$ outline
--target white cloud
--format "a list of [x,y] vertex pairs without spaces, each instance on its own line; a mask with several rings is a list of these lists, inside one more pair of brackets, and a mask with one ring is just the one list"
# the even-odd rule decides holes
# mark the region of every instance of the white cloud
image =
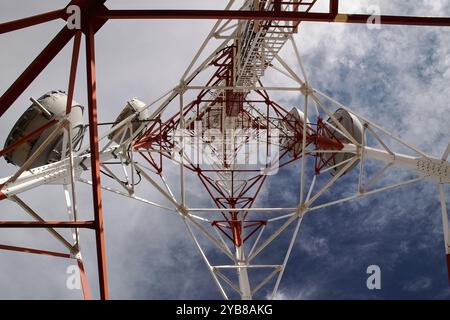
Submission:
[[[348,97],[352,107],[433,155],[440,155],[448,142],[450,135],[449,91],[450,69],[448,30],[441,28],[384,26],[379,30],[368,30],[366,26],[308,23],[302,23],[297,38],[308,74],[319,89]],[[112,298],[156,296],[189,298],[199,284],[208,292],[214,289],[206,270],[190,270],[202,263],[180,221],[167,216],[160,210],[125,201],[118,197],[105,194],[106,245]],[[175,84],[211,25],[211,21],[174,21],[157,22],[139,21],[135,22],[109,22],[98,35],[97,45],[100,118],[105,121],[113,121],[127,99],[136,96],[148,102]],[[65,263],[17,254],[0,252],[3,271],[0,277],[0,298],[75,297],[81,296],[65,289]],[[0,37],[0,57],[2,73],[0,88],[2,92],[40,50],[62,24],[57,22]],[[427,211],[434,198],[434,190],[425,186],[416,190],[423,201],[420,209],[402,205],[412,195],[407,192],[394,193],[394,198],[387,197],[374,208],[363,207],[368,221],[353,232],[362,232],[385,228],[400,216],[407,223],[416,223],[423,219],[429,219],[431,214]],[[61,54],[0,120],[0,135],[5,137],[15,119],[29,106],[28,97],[57,87],[65,89],[71,46],[67,47]],[[383,12],[423,14],[427,13],[438,14],[450,7],[446,1],[423,1],[423,5],[394,1],[379,1]],[[39,5],[19,5],[17,1],[0,4],[1,20],[8,20],[62,6],[65,2],[41,1]],[[298,245],[313,257],[323,257],[331,253],[326,234],[318,235],[310,233],[305,241]],[[280,292],[277,299],[303,299],[320,298],[322,291],[316,286],[309,285],[292,291],[294,284],[287,284],[290,290]],[[92,286],[96,291],[94,242],[92,233],[83,236],[83,249]],[[7,241],[19,240],[37,245],[53,246],[53,242],[36,238],[33,233],[22,231],[15,236],[3,232],[1,239]],[[420,291],[428,288],[433,284],[430,278],[425,277],[405,286],[405,290]],[[84,62],[81,62],[76,96],[79,101],[85,100]],[[89,217],[90,209],[89,190],[84,188],[80,197],[83,214]],[[343,1],[349,10],[363,11],[371,1],[350,2]],[[36,207],[45,210],[48,198],[35,193],[31,198]],[[387,90],[390,96],[380,96],[376,104],[367,104],[367,94],[383,93]],[[183,5],[220,7],[216,2],[184,1]],[[420,245],[426,248],[439,234],[440,226],[436,223],[435,232]],[[334,264],[343,267],[359,257],[340,257]],[[414,249],[405,238],[399,249],[405,255]],[[197,194],[191,203],[197,203],[204,194],[202,188],[192,188]],[[175,6],[181,2],[161,1],[151,4],[157,6]],[[9,174],[12,168],[3,164],[0,169],[2,176]],[[285,48],[282,53],[293,65],[295,60]],[[127,4],[136,7],[146,6],[144,2],[134,1]],[[349,206],[350,210],[362,210],[360,203]],[[280,99],[294,104],[292,99],[273,94]],[[2,205],[2,212],[14,207]],[[279,78],[267,79],[267,83],[276,82]],[[119,1],[114,1],[110,6],[120,6]],[[368,249],[362,245],[361,252],[368,253]],[[266,189],[262,195],[271,198]],[[439,222],[437,211],[433,221]],[[18,265],[25,266],[25,270],[19,270]],[[368,199],[363,204],[372,205]],[[172,184],[177,173],[173,172]]]
[[405,291],[414,292],[420,291],[424,290],[429,289],[432,284],[432,280],[429,278],[425,277],[421,277],[416,280],[406,284],[405,285],[403,288]]

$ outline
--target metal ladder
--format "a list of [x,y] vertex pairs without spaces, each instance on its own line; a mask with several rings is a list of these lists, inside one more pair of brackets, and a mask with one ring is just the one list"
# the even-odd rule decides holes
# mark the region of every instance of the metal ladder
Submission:
[[[284,45],[288,40],[290,36],[296,32],[299,22],[289,21],[262,21],[247,21],[239,39],[240,43],[236,68],[237,69],[236,86],[249,87],[254,86],[260,77],[264,76],[264,72]],[[317,0],[301,1],[282,2],[281,10],[286,11],[292,11],[309,12]],[[274,11],[274,0],[270,1],[259,1],[261,7],[257,8],[253,7],[254,10]]]

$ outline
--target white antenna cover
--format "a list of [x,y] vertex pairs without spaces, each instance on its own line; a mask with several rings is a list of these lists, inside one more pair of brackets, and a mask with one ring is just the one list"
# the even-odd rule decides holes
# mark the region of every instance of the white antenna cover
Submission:
[[[119,115],[116,119],[113,128],[118,124],[135,113],[138,113],[138,115],[132,122],[131,128],[133,133],[139,131],[148,124],[144,121],[149,118],[149,113],[146,104],[136,98],[132,98],[134,99],[129,100]],[[131,136],[130,130],[124,126],[126,132],[120,129],[117,130],[108,136],[108,138],[119,144],[129,139]]]
[[[334,113],[334,117],[358,143],[362,143],[363,137],[363,126],[358,118],[344,109],[340,108]],[[332,158],[328,163],[328,167],[336,166],[330,171],[333,176],[346,164],[341,165],[337,165],[342,163],[355,156],[353,153],[335,153],[334,158],[333,154],[328,154],[324,156],[325,161]],[[347,137],[334,128],[338,128],[335,122],[331,117],[326,121],[334,126],[333,127],[329,127],[333,136],[343,143],[349,143],[350,141]],[[358,164],[359,160],[358,160],[343,173],[343,175],[347,173],[351,170]]]
[[[302,146],[303,138],[302,140],[303,127],[305,120],[304,114],[299,108],[293,107],[283,120],[282,123],[283,127],[286,132],[281,133],[282,137],[280,143],[282,147],[290,149],[288,154],[293,157],[297,157],[302,151]],[[307,134],[311,134],[311,128],[308,125],[307,129]],[[307,119],[305,124],[309,125],[310,123],[308,119]]]

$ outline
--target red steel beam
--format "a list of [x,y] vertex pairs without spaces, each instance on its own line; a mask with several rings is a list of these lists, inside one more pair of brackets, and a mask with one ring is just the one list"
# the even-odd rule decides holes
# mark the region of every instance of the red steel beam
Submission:
[[54,252],[52,251],[37,249],[22,247],[3,245],[0,244],[0,250],[4,250],[20,252],[27,253],[44,255],[56,257],[66,258],[70,259],[71,255],[67,253]]
[[87,278],[83,262],[81,259],[77,259],[77,263],[79,268],[80,273],[80,277],[83,295],[84,299],[87,300],[91,300],[92,298],[89,288],[88,282],[88,278]]
[[[26,89],[56,56],[79,30],[69,29],[65,26],[53,39],[45,48],[7,90],[0,98],[0,118],[15,101]],[[86,0],[73,0],[70,4],[78,5],[81,9],[82,19],[90,11],[98,8],[96,7],[106,9],[103,5],[106,0],[98,0],[94,1]],[[97,19],[95,27],[95,32],[99,30],[104,24],[106,20]]]
[[[105,10],[97,16],[106,19],[212,19],[261,20],[295,21],[353,23],[366,23],[372,15],[356,14],[339,14],[338,16],[328,13],[305,12],[283,11],[278,12],[270,11],[250,11],[228,10]],[[400,25],[437,26],[450,26],[450,17],[426,17],[406,16],[380,15],[380,24]]]
[[274,10],[277,11],[281,11],[281,0],[274,0]]
[[96,78],[95,55],[94,32],[93,21],[87,26],[86,35],[86,55],[88,103],[90,145],[93,201],[96,237],[97,255],[100,294],[100,298],[104,300],[108,299],[107,275],[105,250],[102,199],[101,190],[98,133],[97,103],[96,90]]
[[448,273],[448,279],[450,285],[450,254],[446,254],[447,269]]
[[[450,26],[450,17],[428,17],[406,16],[380,15],[380,24],[391,25],[404,25],[427,26],[443,26],[447,27]],[[332,22],[355,23],[360,23],[364,24],[368,22],[373,17],[372,15],[352,14],[339,14],[338,18],[334,21],[329,21]]]
[[[62,19],[67,20],[69,15],[64,7],[64,9],[60,9],[33,16],[28,17],[0,24],[0,34],[10,32],[40,24],[61,18]],[[81,10],[86,9],[92,6],[98,5],[102,5],[106,0],[73,0],[66,6],[75,5],[79,6]]]
[[75,34],[76,30],[69,30],[68,28],[64,27],[35,59],[0,98],[0,118],[14,102],[26,89],[46,67],[65,46]]
[[[91,22],[86,33],[87,78],[92,172],[94,211],[94,221],[12,221],[0,222],[0,228],[51,228],[93,228],[96,232],[97,254],[101,299],[108,299],[104,243],[102,203],[100,185],[100,174],[97,119],[95,61],[94,34],[105,21],[101,22],[97,19],[98,28],[94,27]],[[322,13],[288,12],[240,11],[206,10],[201,11],[187,10],[104,10],[96,18],[105,19],[217,19],[275,20],[356,23],[366,23],[372,16],[359,14],[351,15],[342,14],[336,19],[338,11],[338,0],[330,0],[330,13]],[[64,28],[5,93],[0,99],[0,117],[18,97],[72,38],[76,31]],[[450,18],[444,17],[416,17],[394,16],[381,16],[380,24],[410,25],[450,26]],[[6,23],[0,25],[0,33],[16,30],[62,17],[64,12],[59,10],[40,15]],[[80,38],[75,40],[69,84],[69,94],[68,105],[72,99],[74,82],[76,75],[76,62],[78,54]],[[0,245],[0,249],[8,247],[12,250],[44,254],[48,253],[66,257],[66,254],[53,253],[48,251]],[[82,263],[78,262],[83,280],[87,280]],[[83,293],[86,299],[90,294],[83,283]],[[0,191],[0,199],[5,196]],[[96,3],[104,3],[104,0],[100,0]],[[80,3],[87,2],[80,0]]]
[[[6,245],[0,245],[0,250],[4,250],[11,251],[49,256],[62,258],[73,259],[72,254],[51,251],[31,248]],[[83,262],[81,259],[77,259],[77,262],[79,269],[83,295],[84,299],[87,300],[93,299],[92,298],[89,288],[88,281],[85,270]]]
[[331,14],[336,16],[338,14],[339,10],[339,0],[330,0],[330,7],[329,11],[330,13]]
[[76,78],[78,62],[81,42],[81,38],[82,34],[80,30],[75,36],[74,41],[70,71],[67,97],[66,110],[66,114],[69,114],[71,112]]
[[0,228],[82,228],[93,229],[97,226],[94,221],[0,221]]
[[18,146],[31,139],[37,136],[43,132],[57,123],[59,121],[55,119],[50,121],[44,125],[30,133],[26,135],[17,141],[11,144],[2,150],[0,150],[0,157],[1,157],[18,147]]
[[0,24],[0,34],[1,34],[21,29],[40,24],[61,18],[63,18],[66,16],[65,11],[60,9],[61,10],[57,10],[37,15],[29,17]]

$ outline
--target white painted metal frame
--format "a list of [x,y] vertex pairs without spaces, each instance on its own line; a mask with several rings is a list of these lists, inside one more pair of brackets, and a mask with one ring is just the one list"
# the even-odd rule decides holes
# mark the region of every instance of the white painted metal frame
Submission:
[[[104,134],[101,139],[105,144],[101,152],[102,168],[120,185],[121,189],[103,185],[104,190],[135,200],[180,216],[197,248],[223,298],[230,298],[224,283],[244,299],[250,299],[265,286],[275,281],[269,297],[276,297],[289,259],[292,253],[304,216],[309,213],[341,203],[428,179],[438,182],[446,249],[446,253],[450,255],[450,244],[447,208],[445,198],[445,184],[449,184],[450,164],[447,159],[450,152],[450,144],[441,159],[431,157],[318,90],[310,86],[293,34],[286,35],[286,42],[290,39],[301,74],[297,74],[272,46],[270,41],[263,43],[264,51],[280,65],[271,64],[253,71],[259,74],[269,67],[296,83],[290,87],[263,86],[246,78],[233,87],[186,85],[200,73],[206,70],[218,51],[224,48],[239,35],[244,23],[232,24],[231,20],[217,22],[182,76],[179,84],[146,107],[153,108],[149,121],[154,120],[168,109],[169,103],[179,96],[180,112],[184,106],[183,96],[189,90],[213,89],[218,91],[227,89],[242,90],[290,91],[304,96],[304,114],[307,119],[311,104],[316,115],[323,114],[333,119],[336,126],[328,124],[349,140],[342,152],[352,153],[353,157],[333,168],[340,167],[338,173],[321,184],[319,175],[312,174],[309,186],[307,186],[307,158],[318,153],[337,152],[328,150],[314,150],[307,146],[305,125],[303,131],[301,166],[299,174],[300,192],[297,207],[256,207],[241,209],[227,209],[227,211],[246,211],[249,215],[272,214],[266,226],[262,227],[247,253],[244,246],[232,252],[220,233],[213,234],[207,229],[212,220],[208,217],[224,210],[216,208],[190,208],[185,195],[186,185],[184,166],[186,159],[183,155],[179,163],[180,201],[173,193],[164,174],[158,174],[131,156],[131,162],[128,155],[136,151],[129,147],[131,142],[140,132],[132,132],[131,121],[137,118],[137,113],[125,119]],[[62,184],[66,195],[67,209],[70,219],[77,221],[76,181],[91,184],[89,180],[82,177],[82,172],[89,169],[89,146],[74,153],[71,135],[71,127],[64,118],[37,154],[65,127],[64,141],[68,142],[69,150],[62,151],[69,156],[57,163],[26,171],[27,167],[37,155],[33,155],[14,175],[1,180],[6,184],[1,191],[36,219],[42,219],[17,196],[23,192],[45,184]],[[383,146],[381,150],[368,146],[368,139],[364,138],[361,144],[334,118],[333,112],[323,101],[337,108],[342,108],[356,116],[364,125],[364,135],[371,135]],[[358,161],[360,162],[355,194],[327,202],[317,203],[323,194],[332,187],[347,170]],[[294,226],[286,252],[278,264],[252,264],[253,260],[293,224]],[[403,166],[417,173],[417,177],[376,188],[372,188],[389,168],[395,165]],[[170,203],[171,207],[150,200],[136,194],[134,183],[136,170],[164,198]],[[229,264],[214,265],[208,258],[199,241],[199,235],[208,240],[211,246],[223,253]],[[79,230],[73,230],[73,244],[67,241],[53,229],[47,230],[74,254],[79,255]],[[367,157],[382,161],[386,164],[381,171],[366,181],[365,170]],[[248,270],[267,268],[272,271],[256,284],[249,283]],[[382,136],[394,140],[412,152],[413,156],[396,153],[388,147]],[[199,58],[209,43],[215,40],[223,40],[205,60],[196,66]],[[123,182],[107,162],[119,158],[127,184]],[[223,273],[224,268],[237,270],[237,280],[231,279]],[[122,136],[120,145],[116,145],[106,137],[113,133]],[[422,169],[419,164],[425,161],[439,170]],[[130,139],[124,140],[126,130],[132,133]],[[269,224],[276,228],[269,233]],[[234,0],[230,0],[227,9],[233,5]],[[333,169],[328,167],[322,173]],[[181,127],[185,124],[182,118]]]

